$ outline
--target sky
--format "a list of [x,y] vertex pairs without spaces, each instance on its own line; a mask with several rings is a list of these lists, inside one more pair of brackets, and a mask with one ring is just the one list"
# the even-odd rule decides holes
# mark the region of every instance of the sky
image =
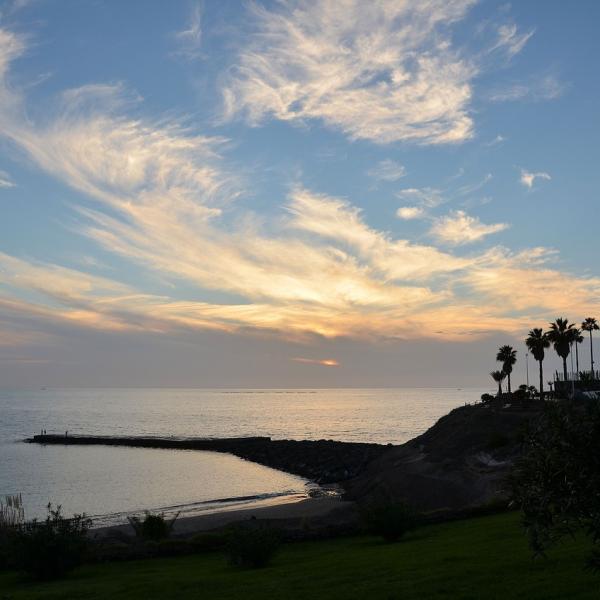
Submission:
[[[490,386],[497,346],[509,343],[519,351],[513,382],[525,382],[525,336],[531,327],[544,327],[556,317],[600,317],[600,290],[598,217],[600,102],[599,37],[600,2],[456,0],[216,1],[11,0],[0,5],[0,386],[112,386],[291,387]],[[589,342],[580,345],[580,368],[589,368]],[[558,359],[549,351],[547,372],[559,367]],[[537,369],[529,357],[532,381]]]

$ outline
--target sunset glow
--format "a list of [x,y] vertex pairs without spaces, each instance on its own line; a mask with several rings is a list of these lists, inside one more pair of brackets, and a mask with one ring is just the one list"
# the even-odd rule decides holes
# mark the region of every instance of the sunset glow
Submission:
[[[8,369],[16,357],[47,360],[50,346],[69,348],[73,338],[108,334],[131,340],[140,335],[167,336],[172,344],[203,344],[202,336],[213,331],[236,344],[268,339],[284,346],[288,363],[334,367],[348,362],[342,358],[310,359],[304,355],[329,356],[329,344],[404,343],[419,339],[466,345],[495,336],[522,337],[530,326],[564,314],[577,320],[600,311],[600,277],[588,251],[577,250],[577,229],[596,200],[597,175],[574,157],[597,137],[598,121],[591,121],[578,150],[558,140],[565,130],[547,126],[574,112],[588,84],[548,50],[557,14],[538,16],[523,8],[481,7],[471,0],[432,3],[315,1],[303,3],[199,4],[171,15],[162,31],[161,6],[154,7],[149,28],[121,48],[123,62],[112,69],[49,35],[50,24],[61,19],[60,10],[48,15],[42,3],[4,12],[0,24],[0,129],[3,141],[0,181],[3,209],[0,263],[0,347],[14,349],[0,355],[0,369]],[[163,72],[171,91],[137,73],[135,56],[145,53]],[[66,27],[91,28],[95,18],[75,12]],[[66,55],[78,65],[68,77],[60,68]],[[528,113],[518,127],[505,121],[518,110]],[[216,26],[233,18],[235,34]],[[133,26],[136,15],[130,14],[121,26]],[[564,236],[559,230],[565,218],[571,221]],[[549,140],[538,140],[542,128]]]

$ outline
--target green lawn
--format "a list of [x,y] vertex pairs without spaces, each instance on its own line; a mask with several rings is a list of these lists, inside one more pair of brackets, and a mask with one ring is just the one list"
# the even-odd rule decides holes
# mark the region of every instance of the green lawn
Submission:
[[421,599],[428,598],[469,599],[496,598],[551,599],[600,598],[600,576],[583,569],[585,543],[569,541],[553,550],[547,560],[533,562],[515,513],[420,528],[398,544],[385,544],[371,537],[359,537],[320,542],[297,543],[284,546],[270,567],[260,570],[239,570],[229,566],[221,554],[89,566],[76,571],[68,580],[45,584],[28,583],[12,573],[0,575],[0,600],[28,598],[63,599],[93,598],[104,599],[130,598],[148,600],[156,598],[173,599],[185,598],[250,600],[255,598],[340,599]]

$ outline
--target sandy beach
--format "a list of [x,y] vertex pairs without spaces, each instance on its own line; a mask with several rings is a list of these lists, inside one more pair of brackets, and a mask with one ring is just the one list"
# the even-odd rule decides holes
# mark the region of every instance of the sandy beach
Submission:
[[[180,518],[175,522],[173,533],[177,535],[189,535],[199,532],[220,528],[232,523],[253,519],[276,521],[283,527],[296,525],[300,522],[306,520],[320,521],[325,519],[337,522],[344,520],[353,512],[354,503],[342,500],[338,497],[304,498],[296,502],[292,502],[222,511]],[[117,533],[133,534],[130,524],[124,524],[110,527],[102,527],[93,529],[94,535],[105,536]]]

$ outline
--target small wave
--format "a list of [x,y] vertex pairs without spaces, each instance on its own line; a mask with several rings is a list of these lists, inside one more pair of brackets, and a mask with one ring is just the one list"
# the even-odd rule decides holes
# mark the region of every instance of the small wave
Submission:
[[271,501],[284,502],[293,502],[308,498],[311,494],[308,490],[304,493],[293,490],[214,499],[195,502],[158,507],[134,509],[134,510],[88,516],[96,526],[105,526],[126,523],[127,517],[143,515],[146,511],[153,513],[161,513],[168,517],[172,517],[178,513],[182,516],[190,516],[203,513],[219,512],[231,509],[255,504],[259,505],[267,504]]

